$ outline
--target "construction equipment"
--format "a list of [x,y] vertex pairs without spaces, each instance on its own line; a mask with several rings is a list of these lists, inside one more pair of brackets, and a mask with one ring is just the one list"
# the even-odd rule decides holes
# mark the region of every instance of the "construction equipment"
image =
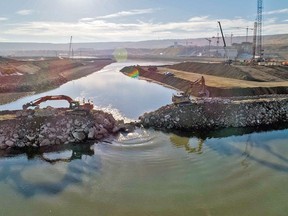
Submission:
[[251,60],[255,61],[256,57],[256,53],[257,43],[256,45],[257,41],[257,28],[258,28],[257,24],[258,26],[257,22],[254,22],[254,28],[253,43],[253,54],[252,52],[253,56],[253,59]]
[[191,96],[193,95],[197,97],[209,97],[210,95],[210,93],[207,88],[205,84],[205,80],[203,76],[202,77],[191,83],[190,87],[184,92],[181,92],[177,94],[172,96],[172,102],[175,104],[191,103]]
[[24,111],[30,107],[39,107],[40,103],[51,100],[64,100],[68,101],[69,105],[69,109],[76,110],[84,110],[88,111],[92,110],[94,106],[92,102],[88,101],[89,102],[85,102],[85,100],[83,100],[83,104],[80,104],[80,102],[74,100],[68,96],[64,95],[56,95],[52,96],[46,96],[42,97],[30,102],[25,104],[22,107]]
[[263,9],[263,0],[257,0],[257,33],[258,31],[257,40],[257,53],[260,59],[264,58],[263,57],[263,53],[262,44],[263,40],[262,35],[262,31]]
[[246,27],[234,27],[231,29],[245,29],[246,31],[246,41],[244,42],[248,42],[248,40],[249,30],[253,31],[254,29],[255,28],[251,28],[248,26]]
[[207,38],[205,38],[209,43],[209,58],[210,56],[210,52],[211,44],[212,40]]
[[[72,35],[70,38],[69,49],[68,54],[68,58],[71,58],[71,50],[73,52],[72,47]],[[73,55],[72,53],[72,58],[73,56]]]
[[224,35],[220,21],[218,21],[219,26],[221,33],[223,41],[223,46],[225,54],[225,58],[229,59],[228,56],[226,48],[226,43]]

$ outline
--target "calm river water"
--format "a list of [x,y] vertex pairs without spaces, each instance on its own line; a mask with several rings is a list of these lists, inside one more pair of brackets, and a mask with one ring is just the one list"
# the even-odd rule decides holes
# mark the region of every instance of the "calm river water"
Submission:
[[[284,129],[265,132],[253,132],[245,130],[225,130],[212,133],[207,131],[207,136],[198,136],[191,134],[166,133],[143,129],[139,129],[129,134],[122,134],[112,140],[82,147],[76,146],[61,152],[48,153],[41,155],[21,155],[9,158],[0,158],[0,215],[65,215],[134,216],[172,216],[201,215],[205,216],[242,215],[260,216],[267,215],[288,215],[288,193],[286,187],[288,180],[288,130]],[[143,62],[112,63],[101,71],[75,81],[70,82],[50,92],[25,98],[6,105],[0,106],[0,110],[11,109],[20,109],[23,104],[44,95],[65,94],[73,98],[81,97],[92,99],[97,107],[112,112],[117,118],[136,119],[145,112],[158,108],[171,102],[171,96],[174,91],[155,84],[127,77],[118,72],[124,66]],[[62,106],[69,106],[66,102],[50,102],[43,105]],[[54,163],[49,163],[47,159],[61,159]]]

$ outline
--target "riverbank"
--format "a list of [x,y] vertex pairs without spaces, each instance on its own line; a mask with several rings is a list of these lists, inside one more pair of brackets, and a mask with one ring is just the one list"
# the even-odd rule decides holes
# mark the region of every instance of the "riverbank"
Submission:
[[288,99],[285,94],[284,96],[257,98],[248,98],[237,100],[238,99],[209,98],[192,100],[191,103],[176,105],[173,104],[162,107],[154,112],[146,113],[140,117],[140,123],[145,127],[150,127],[158,129],[178,130],[189,131],[208,131],[223,128],[265,127],[270,126],[284,124],[288,122]]
[[[202,76],[205,76],[205,83],[211,97],[222,97],[245,96],[249,96],[273,94],[288,94],[288,67],[282,66],[256,66],[226,65],[218,63],[209,63],[186,62],[178,64],[163,66],[158,66],[156,70],[149,70],[149,67],[138,66],[137,69],[139,73],[139,78],[153,82],[181,91],[185,91],[190,88],[191,84]],[[134,66],[127,66],[120,71],[127,75],[134,69]],[[170,75],[169,75],[165,72],[170,72]]]
[[22,151],[30,149],[51,148],[49,147],[78,143],[82,144],[89,141],[96,142],[115,134],[120,131],[124,131],[129,129],[133,129],[133,126],[124,125],[123,121],[116,121],[112,115],[99,110],[92,110],[89,112],[71,110],[62,108],[63,109],[56,109],[49,107],[44,109],[13,111],[4,111],[0,112],[0,150],[4,151],[14,149],[22,149]]
[[[153,82],[178,90],[186,91],[194,81],[204,75],[206,86],[210,93],[210,98],[193,98],[190,103],[180,104],[170,104],[150,113],[146,113],[140,117],[140,123],[145,127],[149,127],[166,130],[199,131],[213,130],[223,128],[267,127],[288,122],[288,101],[287,97],[288,91],[288,84],[287,75],[285,72],[288,68],[282,67],[281,68],[250,66],[237,66],[225,65],[217,63],[186,63],[156,67],[154,66],[145,67],[139,66],[132,66],[124,68],[120,71],[129,76],[133,72],[137,71],[140,79],[144,79]],[[194,66],[198,73],[190,72]],[[179,69],[186,70],[181,72]],[[249,72],[250,69],[254,71]]]
[[33,61],[24,61],[0,58],[0,77],[1,75],[0,84],[0,104],[5,104],[26,96],[42,92],[56,88],[69,81],[77,79],[90,74],[101,69],[106,66],[114,62],[112,59],[53,59]]

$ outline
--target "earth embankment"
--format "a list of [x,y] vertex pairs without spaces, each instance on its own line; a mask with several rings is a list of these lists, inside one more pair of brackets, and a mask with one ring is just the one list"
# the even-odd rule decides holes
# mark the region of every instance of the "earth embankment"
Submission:
[[288,67],[284,66],[266,66],[254,65],[234,64],[212,63],[190,62],[185,62],[177,64],[166,67],[172,69],[179,71],[189,72],[201,74],[206,75],[211,75],[221,77],[236,79],[249,81],[264,82],[278,82],[287,81],[288,77]]
[[115,61],[108,59],[55,59],[32,61],[22,61],[10,59],[6,59],[0,58],[0,104],[4,104],[27,95],[46,91],[57,87],[71,80],[77,79],[90,74],[101,69],[105,66]]
[[[136,66],[137,70],[138,70],[140,79],[144,79],[164,85],[181,91],[185,91],[191,87],[191,83],[203,76],[205,77],[205,83],[211,97],[223,97],[244,96],[248,96],[272,94],[288,94],[288,81],[287,77],[288,71],[288,67],[278,67],[252,66],[226,65],[218,63],[205,63],[185,62],[178,64],[158,67],[157,70],[152,71],[147,67]],[[128,74],[136,67],[131,65],[130,67],[126,67],[121,70],[123,73]],[[170,75],[166,74],[170,71]]]

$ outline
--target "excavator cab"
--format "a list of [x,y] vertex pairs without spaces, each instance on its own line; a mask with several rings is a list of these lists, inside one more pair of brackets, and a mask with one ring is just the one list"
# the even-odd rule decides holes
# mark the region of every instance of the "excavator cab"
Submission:
[[70,101],[70,105],[69,108],[73,110],[77,109],[81,106],[80,105],[79,101],[72,101],[71,103]]

